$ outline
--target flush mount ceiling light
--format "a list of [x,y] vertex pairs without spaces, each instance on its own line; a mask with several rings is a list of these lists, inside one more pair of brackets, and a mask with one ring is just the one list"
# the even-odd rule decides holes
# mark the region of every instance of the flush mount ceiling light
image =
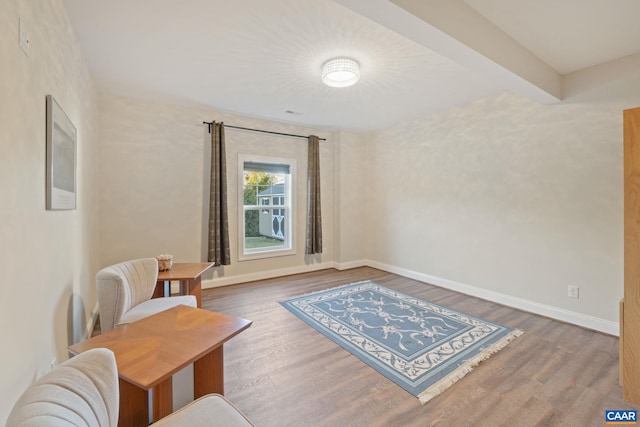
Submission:
[[324,63],[322,67],[322,81],[327,85],[331,87],[346,87],[351,86],[357,82],[360,76],[359,69],[359,64],[353,59],[340,57],[332,59]]

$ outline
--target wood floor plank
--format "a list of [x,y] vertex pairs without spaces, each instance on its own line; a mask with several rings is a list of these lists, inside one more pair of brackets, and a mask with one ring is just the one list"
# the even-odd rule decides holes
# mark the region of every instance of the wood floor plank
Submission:
[[[578,426],[603,425],[605,409],[640,409],[623,400],[618,380],[618,338],[517,310],[368,267],[346,270],[326,270],[212,289],[202,290],[202,305],[205,309],[243,317],[253,321],[252,327],[225,344],[225,395],[259,426],[408,426]],[[461,311],[525,331],[523,335],[486,361],[443,393],[424,405],[401,388],[319,333],[282,307],[278,302],[292,297],[363,280],[371,280],[406,293]]]

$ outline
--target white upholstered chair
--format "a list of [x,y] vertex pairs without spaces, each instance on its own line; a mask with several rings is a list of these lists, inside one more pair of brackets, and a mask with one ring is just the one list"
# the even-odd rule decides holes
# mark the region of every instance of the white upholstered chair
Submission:
[[107,267],[99,271],[96,276],[101,331],[104,333],[118,326],[127,324],[178,305],[185,305],[196,307],[197,303],[195,296],[189,295],[151,299],[157,282],[158,272],[158,261],[154,258],[146,258],[127,261]]
[[23,427],[50,426],[54,427],[71,426],[92,426],[109,427],[117,425],[119,409],[117,369],[113,353],[106,349],[97,349],[79,355],[60,365],[43,376],[26,390],[15,404],[6,422],[6,427]]
[[[116,427],[118,422],[119,408],[119,392],[117,368],[114,353],[107,349],[97,348],[80,354],[66,361],[39,379],[25,391],[15,404],[7,419],[6,427]],[[254,425],[240,411],[222,396],[210,393],[153,424],[160,427],[176,426],[239,427],[250,427]]]

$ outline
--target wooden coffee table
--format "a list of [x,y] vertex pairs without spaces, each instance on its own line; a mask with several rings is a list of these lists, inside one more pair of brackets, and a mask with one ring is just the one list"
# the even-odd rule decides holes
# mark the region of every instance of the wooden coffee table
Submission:
[[149,390],[153,389],[153,422],[173,412],[172,375],[188,365],[194,363],[194,399],[210,393],[224,394],[223,344],[230,339],[251,325],[251,321],[205,310],[181,305],[110,331],[69,347],[71,354],[78,354],[93,348],[104,347],[114,351],[119,376],[120,392],[120,409],[119,426],[148,425]]

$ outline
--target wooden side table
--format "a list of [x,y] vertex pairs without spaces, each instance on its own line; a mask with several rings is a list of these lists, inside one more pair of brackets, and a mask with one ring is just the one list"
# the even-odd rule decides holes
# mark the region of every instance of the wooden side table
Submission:
[[194,295],[197,300],[197,307],[201,308],[201,278],[202,274],[214,266],[214,263],[174,263],[171,270],[166,271],[162,271],[158,273],[157,283],[152,298],[169,296],[170,292],[169,285],[171,281],[178,281],[180,284],[180,295]]
[[149,419],[149,390],[153,389],[152,420],[156,421],[173,412],[172,375],[190,364],[194,365],[194,399],[210,393],[224,394],[223,344],[250,326],[252,321],[196,308],[180,305],[73,345],[68,348],[72,354],[78,354],[93,348],[103,347],[114,351],[118,370],[120,389],[120,409],[119,426],[147,426]]

